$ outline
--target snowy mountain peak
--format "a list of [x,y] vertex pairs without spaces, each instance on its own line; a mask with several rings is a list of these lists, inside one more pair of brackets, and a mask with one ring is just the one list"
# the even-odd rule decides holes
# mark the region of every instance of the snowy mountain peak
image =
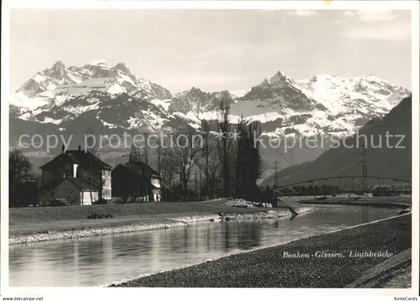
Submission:
[[386,113],[402,99],[411,93],[405,88],[393,85],[385,80],[372,75],[361,77],[344,77],[321,74],[313,77],[307,80],[301,80],[297,81],[297,86],[307,95],[327,107],[334,114],[340,114],[352,112],[360,115],[361,118],[369,118],[373,115],[377,114],[382,115]]
[[96,66],[106,68],[110,68],[110,67],[106,60],[100,59],[96,59],[98,60],[93,60],[88,63],[87,65]]
[[371,74],[367,76],[366,75],[365,79],[370,81],[381,82],[385,82],[387,81],[383,79],[378,77]]
[[47,70],[47,71],[51,77],[53,77],[59,80],[60,80],[64,79],[65,73],[66,75],[65,67],[64,63],[61,61],[57,61],[51,68]]
[[171,104],[169,107],[169,112],[180,112],[186,114],[190,112],[198,115],[201,113],[216,110],[221,99],[226,98],[233,103],[234,96],[227,91],[213,92],[205,92],[198,88],[194,87],[186,91],[176,94],[175,97],[171,100]]
[[235,103],[235,107],[245,106],[249,102],[254,103],[257,107],[247,112],[238,112],[241,114],[248,115],[252,112],[254,115],[256,112],[261,113],[275,112],[287,114],[291,111],[300,113],[313,111],[314,110],[327,110],[322,105],[306,95],[302,92],[295,81],[290,77],[281,72],[278,72],[270,77],[265,79],[261,84],[254,87],[247,93],[243,97],[239,98],[237,103]]
[[192,88],[184,92],[180,92],[182,93],[191,94],[198,94],[203,93],[201,89],[200,88],[196,88],[194,85]]
[[71,98],[81,95],[85,95],[98,92],[107,93],[114,95],[118,95],[122,93],[128,93],[144,99],[164,99],[171,98],[171,93],[166,89],[146,79],[136,78],[124,63],[119,63],[113,67],[109,66],[104,60],[96,60],[82,66],[74,66],[66,67],[64,63],[60,61],[56,62],[53,66],[36,73],[33,77],[23,84],[12,98],[11,103],[17,107],[31,110],[48,105],[60,104]]
[[276,74],[269,78],[269,83],[271,84],[275,84],[281,82],[286,82],[293,85],[294,81],[293,79],[282,72],[280,71],[279,70]]
[[131,74],[131,73],[127,66],[122,62],[121,62],[117,64],[113,67],[114,69],[122,71],[122,72]]
[[273,76],[265,78],[264,81],[258,86],[265,87],[276,87],[293,86],[295,85],[295,81],[290,77],[280,71],[276,72]]

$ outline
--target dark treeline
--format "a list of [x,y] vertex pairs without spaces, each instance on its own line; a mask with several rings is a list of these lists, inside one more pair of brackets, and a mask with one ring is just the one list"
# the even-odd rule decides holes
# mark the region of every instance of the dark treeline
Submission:
[[38,194],[39,184],[37,180],[32,173],[32,167],[28,159],[24,156],[20,150],[14,149],[9,152],[9,207],[23,207],[31,205],[36,205],[38,201]]

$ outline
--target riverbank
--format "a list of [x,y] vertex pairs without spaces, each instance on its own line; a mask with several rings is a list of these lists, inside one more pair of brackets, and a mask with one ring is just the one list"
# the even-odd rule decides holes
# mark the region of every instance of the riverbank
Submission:
[[409,288],[411,285],[411,257],[412,249],[410,248],[392,257],[364,272],[360,278],[345,287],[352,288],[367,288],[371,287],[380,288]]
[[[162,203],[149,203],[110,205],[55,207],[11,208],[9,212],[10,216],[9,231],[9,244],[36,242],[63,239],[74,239],[91,236],[107,235],[121,233],[187,226],[194,223],[207,222],[237,221],[282,218],[291,218],[294,214],[288,207],[272,208],[266,208],[254,207],[246,208],[230,206],[230,199],[218,199],[202,202]],[[104,218],[96,219],[88,218],[94,216],[103,216]],[[298,214],[301,209],[297,208]]]
[[406,209],[410,209],[412,203],[411,196],[407,197],[394,196],[372,197],[361,197],[357,196],[355,197],[323,197],[312,199],[304,199],[299,201],[299,203],[304,204],[316,204],[339,205],[345,205],[368,206],[386,207],[393,208]]
[[[160,273],[115,285],[125,287],[284,287],[293,288],[306,287],[323,288],[346,287],[362,277],[363,273],[411,247],[411,213],[400,216],[347,229],[328,234],[316,236],[291,242],[287,244],[229,256],[220,259],[181,269]],[[405,286],[396,279],[393,287]],[[393,266],[385,263],[385,267]],[[411,254],[406,252],[406,257]]]

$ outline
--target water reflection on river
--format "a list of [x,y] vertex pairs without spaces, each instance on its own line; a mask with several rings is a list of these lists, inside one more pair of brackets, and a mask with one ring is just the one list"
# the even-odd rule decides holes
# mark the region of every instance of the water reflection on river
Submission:
[[286,242],[290,240],[306,237],[394,215],[399,211],[393,209],[350,206],[318,206],[320,209],[308,214],[299,216],[292,220],[283,220],[259,222],[241,222],[198,224],[193,226],[166,230],[158,230],[101,237],[10,246],[10,286],[94,286],[159,271],[171,269],[239,252]]

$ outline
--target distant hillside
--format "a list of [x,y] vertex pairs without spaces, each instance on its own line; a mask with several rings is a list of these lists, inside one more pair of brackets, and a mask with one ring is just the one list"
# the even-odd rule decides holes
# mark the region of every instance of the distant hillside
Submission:
[[[387,131],[393,135],[406,135],[401,145],[405,147],[404,149],[387,148],[387,147],[375,149],[371,147],[367,146],[368,160],[368,176],[379,176],[399,178],[410,180],[411,174],[411,96],[404,99],[382,119],[373,119],[363,126],[359,133],[359,139],[362,134],[374,136],[374,142],[373,146],[377,146],[381,135],[385,146],[385,135]],[[329,150],[319,156],[316,160],[287,168],[278,173],[280,185],[285,185],[314,178],[340,176],[353,175],[357,175],[361,174],[360,156],[361,150],[356,148],[346,148],[342,145],[338,148]],[[273,185],[274,181],[274,176],[270,176],[261,183],[261,185]],[[345,139],[348,145],[354,144],[356,140],[356,135]],[[396,137],[390,139],[390,145],[395,145],[400,139]]]

